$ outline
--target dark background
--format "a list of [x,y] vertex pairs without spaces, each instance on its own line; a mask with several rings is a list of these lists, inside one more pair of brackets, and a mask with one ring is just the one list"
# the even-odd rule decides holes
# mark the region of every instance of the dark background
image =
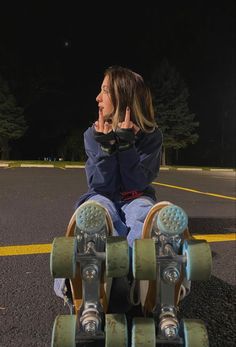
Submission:
[[200,125],[198,129],[199,139],[197,143],[180,152],[178,164],[198,165],[235,166],[235,116],[236,112],[235,63],[235,0],[227,1],[200,1],[196,2],[184,1],[107,2],[51,1],[9,1],[1,5],[0,16],[0,70],[10,83],[17,96],[18,102],[25,110],[25,116],[29,127],[24,137],[12,145],[11,158],[16,159],[39,159],[46,155],[57,156],[60,144],[72,129],[85,129],[97,116],[97,107],[95,98],[99,91],[104,69],[110,65],[119,64],[130,68],[141,74],[147,81],[151,79],[152,74],[164,58],[168,59],[170,65],[175,67],[185,81],[190,93],[189,106]]

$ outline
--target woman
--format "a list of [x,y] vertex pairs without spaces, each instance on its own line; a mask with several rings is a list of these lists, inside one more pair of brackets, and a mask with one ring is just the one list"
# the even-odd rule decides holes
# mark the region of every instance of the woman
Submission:
[[131,248],[134,240],[141,237],[143,223],[147,214],[157,199],[151,183],[157,176],[159,171],[162,142],[162,134],[156,123],[153,108],[151,93],[141,76],[129,69],[118,66],[110,67],[105,71],[100,93],[96,98],[98,105],[98,120],[84,132],[84,144],[86,153],[88,157],[85,168],[89,190],[79,199],[77,207],[87,200],[97,201],[109,211],[114,225],[114,235],[126,236]]
[[[155,120],[151,92],[140,75],[126,68],[118,66],[111,66],[105,72],[100,91],[96,98],[98,105],[98,118],[93,125],[84,132],[84,146],[88,158],[85,167],[88,187],[88,191],[82,195],[76,205],[76,223],[78,230],[87,233],[100,233],[106,224],[106,214],[109,214],[113,223],[113,235],[126,237],[131,251],[134,240],[142,237],[143,226],[148,213],[157,202],[156,193],[151,184],[156,178],[159,172],[162,143],[163,139],[162,134]],[[64,283],[56,280],[54,288],[58,296],[64,296]],[[129,291],[130,287],[123,279],[118,286],[120,291],[121,285],[125,286],[125,291]],[[179,224],[176,228],[184,230],[185,226]],[[187,215],[183,223],[187,223]]]

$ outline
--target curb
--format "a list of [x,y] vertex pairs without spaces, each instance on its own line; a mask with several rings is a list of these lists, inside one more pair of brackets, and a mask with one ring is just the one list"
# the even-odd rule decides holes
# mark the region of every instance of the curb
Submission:
[[181,171],[203,171],[203,169],[201,168],[176,168],[176,170]]
[[52,168],[56,167],[52,164],[47,164],[43,165],[39,164],[21,164],[20,167],[25,168],[35,167],[39,168],[38,167],[42,168],[43,167],[48,168]]
[[[200,168],[180,167],[169,167],[161,166],[159,171],[167,171],[171,170],[184,171],[202,171],[221,172],[235,172],[236,170],[235,169],[219,168],[212,168],[206,169]],[[39,168],[50,168],[69,169],[81,169],[85,168],[85,165],[67,165],[67,164],[61,167],[53,164],[21,164],[18,166],[14,166],[12,167],[30,168],[34,168],[32,167]],[[0,163],[0,168],[9,168],[11,167],[9,163]]]
[[83,165],[65,165],[65,168],[85,168],[85,166]]
[[208,169],[211,171],[217,171],[228,172],[232,172],[236,170],[232,169],[222,169],[224,168],[220,169],[221,168],[217,169]]

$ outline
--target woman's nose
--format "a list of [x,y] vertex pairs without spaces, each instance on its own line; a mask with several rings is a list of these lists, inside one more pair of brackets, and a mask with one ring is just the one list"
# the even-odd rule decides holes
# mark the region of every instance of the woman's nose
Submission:
[[97,95],[96,100],[98,103],[101,99],[101,92]]

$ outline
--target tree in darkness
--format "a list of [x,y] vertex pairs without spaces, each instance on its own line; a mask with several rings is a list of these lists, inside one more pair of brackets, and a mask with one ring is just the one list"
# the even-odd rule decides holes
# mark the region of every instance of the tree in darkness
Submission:
[[13,94],[11,94],[10,90],[6,82],[0,75],[0,159],[5,160],[9,158],[10,146],[10,140],[16,140],[23,136],[27,128],[26,122],[23,113],[23,108],[19,107]]
[[198,135],[196,132],[196,128],[198,127],[199,123],[195,121],[195,114],[190,111],[188,103],[189,92],[185,83],[178,72],[169,63],[165,58],[153,74],[150,84],[152,90],[154,107],[157,118],[157,122],[163,134],[164,141],[163,142],[163,146],[162,165],[171,164],[171,152],[175,151],[176,158],[175,159],[177,164],[179,150],[185,148],[190,144],[196,143],[198,139]]

